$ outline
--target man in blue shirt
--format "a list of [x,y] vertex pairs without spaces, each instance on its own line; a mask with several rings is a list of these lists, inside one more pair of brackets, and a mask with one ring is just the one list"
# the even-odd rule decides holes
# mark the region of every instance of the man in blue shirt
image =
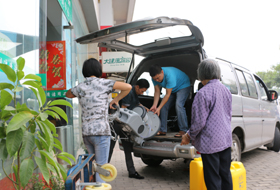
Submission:
[[[161,67],[156,64],[150,67],[149,72],[153,82],[155,90],[154,95],[154,101],[152,107],[149,109],[160,117],[161,122],[161,126],[160,130],[157,135],[166,135],[167,129],[167,124],[168,112],[171,106],[175,104],[175,107],[178,119],[178,125],[180,129],[179,133],[174,136],[177,137],[181,137],[187,132],[188,128],[188,122],[186,112],[184,105],[189,95],[191,87],[190,86],[190,82],[189,78],[185,73],[178,69],[174,67]],[[157,106],[160,98],[161,87],[164,87],[166,90],[166,94],[162,100],[159,106]]]
[[[127,169],[129,174],[129,178],[141,179],[145,178],[139,174],[135,169],[131,153],[132,153],[133,149],[133,145],[129,140],[122,130],[122,123],[117,122],[119,121],[114,121],[113,127],[116,134],[116,135],[120,136],[124,150]],[[139,79],[133,87],[127,96],[123,98],[120,104],[122,108],[126,108],[131,110],[135,107],[141,105],[139,101],[138,96],[143,94],[149,87],[149,82],[145,79]],[[108,162],[110,162],[113,151],[116,141],[112,140],[111,140],[109,156]]]

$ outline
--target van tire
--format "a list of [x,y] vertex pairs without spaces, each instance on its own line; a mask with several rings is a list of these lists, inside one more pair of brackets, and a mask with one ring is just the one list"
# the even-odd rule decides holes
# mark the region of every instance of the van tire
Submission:
[[280,146],[280,132],[278,128],[279,127],[275,127],[275,133],[273,143],[273,147],[268,147],[269,150],[272,150],[276,152],[279,152]]
[[158,166],[162,163],[163,159],[157,159],[149,158],[145,158],[141,157],[141,159],[143,162],[144,163],[149,166],[154,167]]
[[234,161],[241,161],[241,146],[240,141],[237,135],[233,133],[232,136],[232,140],[231,155],[231,160]]

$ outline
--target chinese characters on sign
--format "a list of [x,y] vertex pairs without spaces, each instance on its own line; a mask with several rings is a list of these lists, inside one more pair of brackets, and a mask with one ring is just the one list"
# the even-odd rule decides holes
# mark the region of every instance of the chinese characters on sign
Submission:
[[47,91],[46,94],[47,98],[61,98],[66,96],[66,94],[67,90],[56,90],[52,91]]
[[108,64],[119,63],[123,63],[121,65],[125,64],[126,63],[130,63],[131,62],[131,58],[127,58],[121,57],[122,58],[117,58],[105,59],[103,64]]
[[132,54],[125,52],[102,52],[102,64],[103,72],[107,73],[124,72],[128,72],[129,67],[132,59]]
[[40,73],[46,73],[47,75],[47,85],[46,89],[49,91],[50,90],[65,90],[66,88],[66,66],[65,45],[65,41],[48,41],[47,43],[46,41],[46,46],[40,45],[40,56],[39,54],[40,63],[39,67]]

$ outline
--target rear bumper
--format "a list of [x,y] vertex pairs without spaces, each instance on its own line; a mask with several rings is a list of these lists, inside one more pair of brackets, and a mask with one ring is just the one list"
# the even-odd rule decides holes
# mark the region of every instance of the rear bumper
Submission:
[[181,158],[192,159],[196,157],[200,157],[200,154],[197,154],[197,149],[196,151],[195,147],[190,144],[181,146],[180,143],[176,142],[168,142],[146,141],[140,146],[134,146],[132,151],[136,154],[141,154],[154,156],[166,158]]

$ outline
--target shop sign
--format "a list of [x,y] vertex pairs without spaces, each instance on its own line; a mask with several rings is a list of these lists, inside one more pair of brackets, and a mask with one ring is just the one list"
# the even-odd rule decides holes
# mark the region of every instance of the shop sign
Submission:
[[[4,54],[0,53],[0,63],[5,64],[9,66],[14,70],[16,70],[16,65],[17,65],[15,60],[9,57]],[[2,73],[3,71],[0,69],[0,70]]]
[[123,72],[128,72],[129,67],[132,59],[132,54],[125,52],[102,52],[102,68],[104,73],[108,73]]
[[47,91],[54,90],[65,90],[66,88],[66,64],[65,41],[47,41],[45,46],[43,43],[40,45],[39,66],[39,70],[40,74],[46,73],[47,75]]
[[46,97],[49,98],[62,98],[66,96],[66,94],[67,90],[55,90],[51,91],[46,91]]
[[59,3],[65,15],[68,20],[68,21],[72,23],[72,0],[58,0]]

